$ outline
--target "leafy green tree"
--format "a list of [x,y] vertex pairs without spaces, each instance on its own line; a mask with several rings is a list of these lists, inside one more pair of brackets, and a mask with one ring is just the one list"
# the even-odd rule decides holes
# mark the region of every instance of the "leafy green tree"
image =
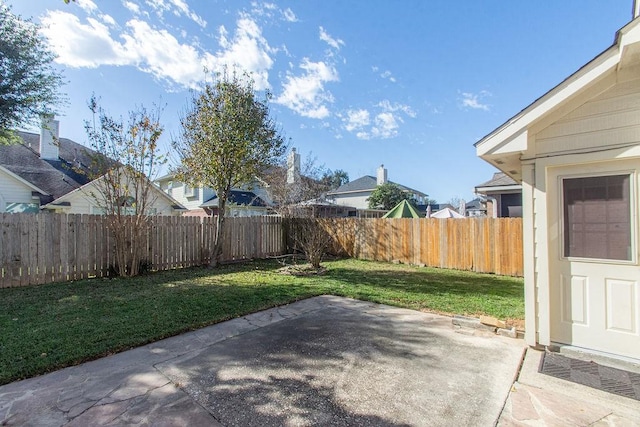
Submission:
[[62,75],[54,69],[52,62],[56,57],[49,49],[46,42],[39,34],[39,27],[29,20],[23,20],[20,16],[12,14],[8,7],[0,3],[0,143],[6,143],[14,139],[11,129],[31,124],[44,115],[51,115],[55,113],[55,107],[65,101],[58,91],[63,82]]
[[334,171],[328,170],[324,173],[321,179],[322,183],[330,190],[334,190],[345,184],[349,182],[349,177],[347,172],[343,170],[339,169]]
[[279,163],[286,150],[286,144],[270,115],[268,103],[271,94],[266,93],[264,99],[260,100],[255,92],[253,80],[245,73],[239,76],[235,71],[230,75],[225,71],[212,83],[207,83],[200,93],[194,93],[191,102],[181,120],[181,131],[179,136],[173,143],[181,162],[175,171],[178,180],[194,186],[208,186],[214,190],[218,198],[218,212],[210,265],[214,267],[219,264],[222,250],[221,236],[224,225],[226,205],[231,189],[249,185],[271,167]]
[[390,210],[404,199],[416,206],[416,201],[412,193],[404,191],[394,183],[385,183],[387,184],[380,185],[375,189],[367,200],[370,209],[379,209]]

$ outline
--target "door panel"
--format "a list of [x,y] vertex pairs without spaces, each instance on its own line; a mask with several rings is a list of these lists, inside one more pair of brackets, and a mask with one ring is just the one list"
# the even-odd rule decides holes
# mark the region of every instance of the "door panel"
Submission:
[[605,278],[607,322],[606,327],[608,331],[622,332],[634,334],[638,332],[637,326],[639,322],[638,321],[636,298],[638,283],[633,281],[622,280]]
[[[577,166],[547,169],[547,204],[550,224],[558,224],[548,231],[549,267],[550,333],[551,341],[619,355],[640,360],[640,270],[637,251],[638,215],[638,161],[605,162],[600,166],[590,165],[588,175],[583,174],[584,168]],[[623,175],[629,176],[627,180],[620,180]]]

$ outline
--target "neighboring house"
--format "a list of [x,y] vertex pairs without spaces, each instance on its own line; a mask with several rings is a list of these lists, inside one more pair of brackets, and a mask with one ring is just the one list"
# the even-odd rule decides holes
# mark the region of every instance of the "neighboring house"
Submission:
[[[426,208],[425,204],[429,195],[399,184],[387,180],[387,171],[382,164],[377,171],[377,177],[367,175],[345,184],[334,190],[327,193],[327,199],[338,205],[348,206],[353,207],[359,210],[366,210],[369,208],[368,199],[374,190],[380,185],[388,183],[392,183],[396,185],[404,191],[413,195],[418,202],[418,205],[422,205]],[[387,212],[385,210],[382,215]]]
[[479,198],[477,198],[465,204],[465,217],[482,217],[487,216],[487,209],[486,202]]
[[476,144],[477,154],[522,184],[525,293],[526,342],[530,345],[550,346],[555,342],[640,361],[640,16],[640,2],[635,2],[633,20],[617,32],[613,45]]
[[[228,198],[226,207],[227,211],[227,216],[236,217],[262,216],[268,214],[268,205],[261,197],[257,196],[255,192],[243,190],[232,190]],[[217,195],[201,205],[209,215],[217,215],[219,210],[219,200]]]
[[475,187],[475,193],[486,197],[486,212],[489,217],[522,217],[522,186],[512,178],[503,172],[496,172],[490,180]]
[[[216,215],[218,210],[218,198],[214,190],[208,187],[199,186],[195,187],[190,186],[176,180],[174,174],[170,174],[159,178],[155,181],[162,191],[166,193],[176,200],[187,209],[186,216],[207,216]],[[227,216],[232,217],[240,217],[266,215],[271,202],[264,187],[257,181],[250,189],[233,189],[227,202],[226,211]]]
[[[102,213],[92,194],[97,192],[96,183],[91,181],[85,173],[77,172],[91,164],[91,158],[89,149],[71,140],[59,137],[59,121],[51,120],[44,125],[39,134],[17,131],[22,143],[0,145],[0,212],[39,212],[43,210],[68,213],[91,214]],[[156,195],[153,212],[163,215],[176,215],[181,213],[183,208],[170,198],[154,187]]]
[[297,204],[294,208],[295,213],[294,214],[302,217],[325,218],[340,218],[355,217],[357,214],[357,210],[352,207],[342,205],[338,205],[321,197],[309,200]]

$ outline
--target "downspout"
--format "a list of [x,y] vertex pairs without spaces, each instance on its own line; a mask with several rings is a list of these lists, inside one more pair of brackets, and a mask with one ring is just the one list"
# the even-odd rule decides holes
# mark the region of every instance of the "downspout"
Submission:
[[485,196],[488,200],[492,201],[492,216],[493,218],[497,218],[498,216],[498,203],[496,198],[492,196],[486,195]]

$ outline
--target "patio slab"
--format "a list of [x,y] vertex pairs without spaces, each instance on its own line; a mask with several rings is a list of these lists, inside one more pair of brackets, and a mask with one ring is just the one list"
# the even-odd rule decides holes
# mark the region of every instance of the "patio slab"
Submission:
[[448,317],[331,296],[321,296],[236,319],[46,375],[0,387],[0,425],[190,425],[259,426],[280,425],[301,426],[322,424],[387,426],[414,425],[493,425],[498,418],[517,372],[524,348],[523,341],[497,336],[477,336],[455,333]]

